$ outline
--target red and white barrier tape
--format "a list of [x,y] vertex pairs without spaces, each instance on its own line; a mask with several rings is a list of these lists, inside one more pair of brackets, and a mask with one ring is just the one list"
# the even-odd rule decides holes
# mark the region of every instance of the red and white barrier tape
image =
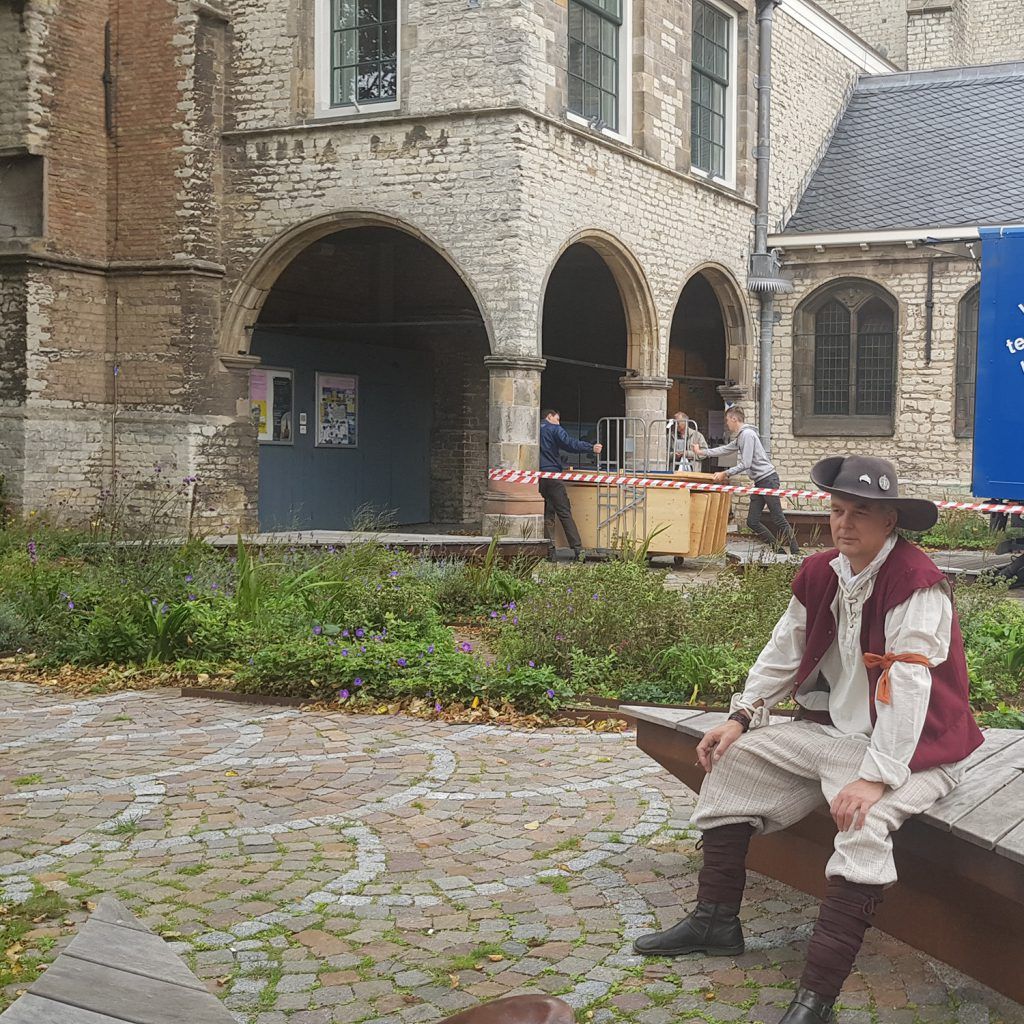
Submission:
[[[553,479],[577,483],[592,483],[645,488],[680,489],[731,493],[739,495],[753,495],[806,498],[813,500],[829,500],[829,492],[791,488],[766,488],[681,480],[673,477],[642,477],[590,472],[565,471],[561,472],[489,469],[488,478],[493,481],[528,484],[534,483],[540,479]],[[977,503],[945,500],[933,502],[938,508],[943,509],[1014,514],[1024,514],[1024,504]]]

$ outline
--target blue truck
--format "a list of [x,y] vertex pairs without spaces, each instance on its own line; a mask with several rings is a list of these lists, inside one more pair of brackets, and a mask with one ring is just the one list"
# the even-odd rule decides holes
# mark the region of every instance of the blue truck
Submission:
[[[1024,227],[993,227],[979,229],[982,246],[982,260],[975,401],[975,421],[972,475],[972,493],[979,498],[996,498],[1016,504],[1024,503]],[[999,573],[1011,579],[1011,586],[1024,585],[1024,538],[1004,541],[999,550],[1015,555],[1009,564]]]

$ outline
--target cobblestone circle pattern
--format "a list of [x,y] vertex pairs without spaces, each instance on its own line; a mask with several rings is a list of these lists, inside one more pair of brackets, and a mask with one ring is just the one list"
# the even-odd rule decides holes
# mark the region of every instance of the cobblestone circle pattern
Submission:
[[[689,822],[693,795],[635,748],[633,736],[560,729],[531,732],[394,717],[315,713],[131,692],[81,699],[20,683],[0,683],[0,899],[21,902],[40,884],[57,890],[75,905],[74,921],[84,920],[96,895],[111,892],[168,940],[243,1024],[426,1024],[488,999],[532,990],[558,994],[577,1009],[580,1021],[674,1024],[750,1021],[778,1024],[798,976],[816,908],[810,897],[753,874],[743,912],[748,951],[741,957],[646,961],[630,952],[636,934],[673,923],[693,900],[700,857]],[[872,932],[842,997],[841,1024],[1024,1024],[1024,1008],[879,932]],[[51,954],[58,954],[74,929],[64,929]]]

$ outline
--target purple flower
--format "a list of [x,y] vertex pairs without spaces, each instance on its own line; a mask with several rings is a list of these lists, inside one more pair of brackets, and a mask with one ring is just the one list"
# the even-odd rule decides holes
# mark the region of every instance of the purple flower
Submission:
[[[500,614],[496,611],[492,611],[491,613],[490,611],[490,619],[494,619],[498,618],[498,614]],[[503,620],[506,617],[502,616]]]
[[160,613],[166,616],[169,610],[169,606],[165,603],[160,606]]
[[549,687],[546,691],[546,697],[553,699],[555,696],[555,691]]
[[361,644],[360,649],[361,653],[365,653],[366,651],[366,646]]
[[518,617],[513,617],[512,621],[513,625],[518,625]]
[[343,638],[347,638],[350,636],[350,632],[348,629],[344,629],[341,634]]
[[334,545],[328,545],[327,547],[327,551],[329,554],[333,554],[336,550]]
[[467,641],[463,641],[459,646],[459,649],[464,653],[470,653],[472,650],[472,644]]
[[364,629],[358,627],[355,631],[355,636],[358,638],[363,638],[365,634]]
[[433,654],[435,650],[435,646],[434,644],[430,644],[427,649],[427,654],[431,655]]
[[528,665],[531,669],[536,667],[535,662],[532,660],[528,660]]
[[400,668],[404,668],[407,667],[407,659],[403,658],[398,658],[397,663]]
[[193,602],[197,599],[195,594],[189,594],[187,598],[189,602]]
[[321,625],[317,624],[312,627],[312,635],[318,636],[322,634],[323,630]]
[[214,591],[218,590],[218,584],[214,582],[210,584],[210,589]]
[[192,582],[194,578],[192,574],[187,574],[184,579],[184,581],[188,583]]
[[75,605],[73,600],[69,600],[67,604],[68,610],[74,611],[73,610],[75,609]]
[[573,593],[573,588],[569,587],[566,591],[567,594],[570,595]]
[[363,679],[357,676],[354,680],[353,685],[357,688],[363,686]]
[[349,698],[350,692],[346,689],[340,690],[338,695],[341,700],[345,700]]
[[509,602],[507,606],[509,610],[516,610],[517,606],[516,602],[514,600]]
[[154,597],[154,598],[151,599],[151,605],[156,606],[158,602],[158,599]]
[[555,639],[560,642],[565,640],[565,638],[563,634],[559,633],[557,633]]
[[435,701],[435,703],[434,708],[435,712],[440,712],[442,710],[442,706],[440,702],[441,701]]
[[598,601],[600,600],[600,596],[598,593],[594,593],[593,596],[593,600]]
[[344,657],[348,657],[350,652],[348,648],[342,648],[340,651],[341,656]]
[[389,578],[395,578],[399,576],[399,572],[396,570],[394,570],[389,573]]

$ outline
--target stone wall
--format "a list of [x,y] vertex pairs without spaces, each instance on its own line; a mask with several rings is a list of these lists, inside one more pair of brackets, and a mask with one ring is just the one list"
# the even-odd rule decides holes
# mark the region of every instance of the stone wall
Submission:
[[793,19],[782,5],[774,17],[772,85],[772,134],[769,230],[777,230],[794,209],[811,175],[822,157],[851,94],[859,70],[848,60]]
[[[773,408],[778,412],[773,422],[773,455],[787,485],[806,486],[810,467],[823,456],[840,453],[872,454],[894,460],[910,492],[934,498],[970,490],[971,439],[954,438],[953,401],[958,310],[961,299],[978,281],[978,270],[969,259],[950,259],[926,251],[880,250],[874,247],[870,253],[832,250],[819,255],[802,250],[786,253],[786,261],[795,278],[796,291],[778,302],[781,319],[776,332],[773,365]],[[804,299],[826,282],[849,277],[866,279],[885,287],[898,303],[895,427],[892,437],[841,438],[793,436],[793,311]],[[926,328],[927,264],[935,257],[931,362],[925,359]]]
[[906,67],[907,39],[907,0],[816,0],[818,6],[831,15],[883,55],[901,67]]

